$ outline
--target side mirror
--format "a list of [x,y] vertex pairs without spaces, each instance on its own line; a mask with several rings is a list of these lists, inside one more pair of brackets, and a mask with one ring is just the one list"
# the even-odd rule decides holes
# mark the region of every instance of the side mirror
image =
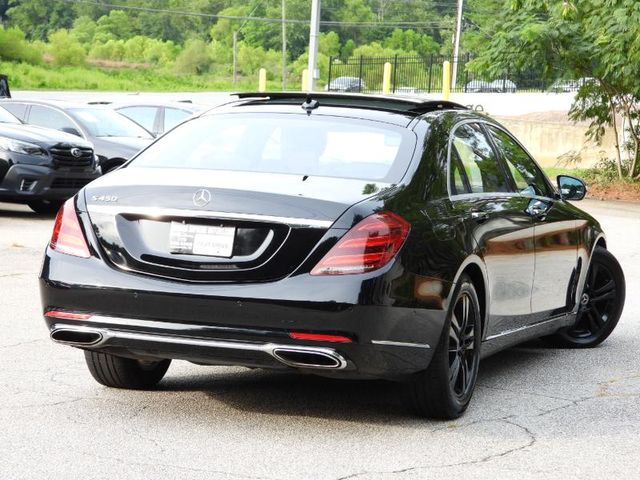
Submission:
[[571,200],[578,201],[585,198],[587,191],[586,184],[578,178],[566,175],[559,175],[557,178],[557,182],[561,198],[564,200]]
[[75,128],[71,127],[64,127],[60,129],[63,132],[74,135],[80,137],[82,137],[81,133]]

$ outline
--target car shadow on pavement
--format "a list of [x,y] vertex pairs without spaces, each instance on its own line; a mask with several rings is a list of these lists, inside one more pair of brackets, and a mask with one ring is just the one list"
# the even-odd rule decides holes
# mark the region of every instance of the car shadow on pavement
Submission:
[[34,220],[50,220],[55,218],[55,213],[49,214],[39,214],[32,211],[27,207],[23,207],[19,205],[15,205],[1,204],[0,202],[0,218],[14,218]]
[[[237,410],[264,414],[327,418],[348,421],[402,425],[416,422],[416,416],[403,404],[403,386],[396,382],[377,380],[348,380],[327,378],[313,375],[255,369],[223,369],[203,367],[202,372],[189,377],[167,376],[157,388],[161,391],[199,391]],[[527,369],[535,368],[535,363],[543,359],[549,352],[538,342],[506,350],[482,361],[478,383],[492,383],[492,379],[527,375]],[[476,404],[477,398],[472,403],[472,408],[483,408]]]

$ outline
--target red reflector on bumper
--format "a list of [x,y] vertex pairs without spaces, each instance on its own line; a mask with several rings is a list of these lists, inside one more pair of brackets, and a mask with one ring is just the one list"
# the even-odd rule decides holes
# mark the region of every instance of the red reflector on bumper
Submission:
[[92,317],[92,315],[88,314],[70,312],[66,311],[50,310],[45,313],[45,316],[50,317],[62,319],[82,320],[86,320]]
[[324,341],[328,342],[347,343],[352,343],[352,339],[348,337],[339,335],[317,334],[312,333],[296,332],[290,332],[289,337],[293,339],[301,340]]

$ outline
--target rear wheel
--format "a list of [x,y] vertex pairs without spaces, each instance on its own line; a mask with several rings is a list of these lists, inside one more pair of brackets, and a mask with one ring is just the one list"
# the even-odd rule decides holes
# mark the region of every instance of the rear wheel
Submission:
[[33,211],[39,214],[54,214],[58,212],[63,203],[62,201],[44,200],[29,202],[28,205]]
[[110,354],[89,351],[85,351],[85,359],[91,374],[98,383],[110,387],[128,389],[149,389],[154,387],[164,376],[171,362],[171,359],[149,362],[145,362],[138,360],[115,356]]
[[576,348],[588,348],[597,346],[601,343],[612,333],[618,322],[623,310],[625,298],[625,281],[623,271],[615,257],[603,247],[596,247],[592,257],[583,292],[580,298],[580,305],[575,324],[571,327],[563,330],[552,336],[547,338],[552,344],[563,347]]
[[480,359],[481,327],[481,312],[476,291],[469,277],[465,275],[459,281],[441,338],[428,369],[413,376],[407,386],[408,399],[411,407],[421,416],[443,419],[454,419],[462,415],[469,405],[475,387]]

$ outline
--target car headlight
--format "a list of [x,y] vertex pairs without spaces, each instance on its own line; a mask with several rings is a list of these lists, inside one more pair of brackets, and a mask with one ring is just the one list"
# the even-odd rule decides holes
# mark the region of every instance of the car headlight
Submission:
[[46,156],[47,152],[43,148],[38,145],[9,138],[0,136],[0,149],[17,153],[35,156]]

